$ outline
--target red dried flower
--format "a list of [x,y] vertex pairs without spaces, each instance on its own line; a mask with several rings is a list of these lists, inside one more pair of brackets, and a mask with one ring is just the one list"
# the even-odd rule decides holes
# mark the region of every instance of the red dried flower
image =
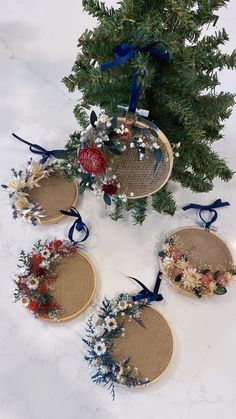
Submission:
[[116,194],[118,189],[117,182],[114,182],[116,181],[110,183],[104,184],[103,183],[102,190],[105,194],[111,195],[109,196]]
[[105,172],[105,171],[107,167],[107,163],[102,152],[97,148],[93,146],[90,146],[79,150],[78,160],[83,169],[87,172],[94,175],[98,175]]
[[34,267],[39,266],[39,265],[42,261],[42,256],[38,254],[36,254],[32,256],[32,262],[31,260],[32,267]]
[[119,139],[122,140],[127,140],[131,138],[133,134],[132,135],[132,130],[126,127],[126,131],[121,134],[118,135]]
[[53,243],[55,248],[56,248],[60,247],[63,243],[61,240],[55,240]]
[[34,311],[36,311],[38,306],[38,302],[36,301],[30,300],[32,301],[30,301],[28,306],[29,310]]
[[42,285],[39,285],[38,289],[41,294],[44,294],[47,290],[47,286],[44,284],[40,284]]

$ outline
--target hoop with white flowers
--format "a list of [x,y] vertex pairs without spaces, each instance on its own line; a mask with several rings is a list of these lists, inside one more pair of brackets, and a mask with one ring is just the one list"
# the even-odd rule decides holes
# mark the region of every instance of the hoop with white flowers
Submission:
[[97,313],[96,319],[92,316],[88,321],[86,332],[86,338],[82,340],[88,345],[88,351],[85,359],[96,371],[91,378],[93,382],[107,386],[111,393],[113,400],[115,397],[116,384],[120,384],[130,387],[143,386],[159,377],[168,365],[172,355],[173,345],[172,335],[169,326],[165,320],[157,310],[151,308],[147,299],[135,300],[131,294],[120,294],[118,297],[110,300],[104,299]]
[[58,213],[61,208],[69,208],[77,203],[78,195],[78,188],[76,182],[69,182],[58,174],[58,163],[54,160],[43,163],[36,162],[32,158],[28,161],[25,169],[17,171],[14,168],[12,169],[13,177],[7,184],[2,186],[9,194],[10,201],[14,219],[21,218],[26,222],[36,225],[40,223],[51,222],[55,222],[64,216]]

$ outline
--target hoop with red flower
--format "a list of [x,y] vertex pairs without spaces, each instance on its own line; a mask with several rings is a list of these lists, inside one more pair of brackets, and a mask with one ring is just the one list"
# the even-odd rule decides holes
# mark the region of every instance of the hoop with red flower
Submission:
[[33,313],[35,317],[44,318],[48,318],[53,320],[57,320],[59,315],[62,313],[62,309],[53,296],[53,285],[57,278],[56,268],[60,263],[63,258],[77,252],[78,250],[78,245],[64,240],[45,241],[43,244],[40,239],[33,247],[32,251],[30,253],[26,253],[22,250],[20,254],[19,263],[20,273],[15,280],[16,289],[14,294],[15,298],[15,301],[19,301],[29,310]]
[[[171,173],[173,161],[172,149],[167,139],[161,131],[150,121],[135,114],[120,114],[113,117],[109,117],[103,114],[98,118],[93,110],[90,117],[90,125],[83,131],[72,136],[66,147],[66,158],[61,164],[61,169],[66,177],[80,177],[80,194],[87,190],[92,190],[98,197],[102,197],[107,205],[111,205],[114,198],[118,198],[125,202],[129,199],[133,199],[150,195],[162,187],[168,180]],[[145,160],[147,154],[147,163],[150,173],[141,164],[137,167],[136,162],[146,161]],[[137,183],[140,177],[143,183],[142,190],[139,194]],[[147,182],[143,178],[142,171],[148,176],[148,182],[152,182],[152,185],[147,186]],[[131,183],[127,184],[126,179],[132,179]],[[157,173],[160,166],[161,176]],[[128,160],[132,160],[131,166]],[[132,182],[136,182],[135,186]]]

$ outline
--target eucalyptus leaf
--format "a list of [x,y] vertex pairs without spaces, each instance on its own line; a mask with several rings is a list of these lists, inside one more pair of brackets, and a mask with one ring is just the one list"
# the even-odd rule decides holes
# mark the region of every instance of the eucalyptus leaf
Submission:
[[195,288],[194,291],[195,295],[199,298],[203,297],[202,296],[202,294],[201,294],[199,289],[197,288]]
[[117,125],[117,116],[114,116],[112,120],[111,121],[111,128],[110,126],[111,131],[113,131]]
[[53,154],[55,158],[60,159],[65,159],[67,157],[68,153],[66,150],[54,150]]
[[218,285],[216,289],[214,291],[215,294],[219,295],[223,295],[227,293],[227,291],[226,287],[225,287],[222,285]]
[[82,194],[86,189],[86,182],[81,182],[79,190],[80,194]]
[[96,113],[93,111],[92,111],[90,115],[90,122],[93,127],[96,128],[95,122],[96,122],[98,118],[97,117]]
[[162,158],[162,152],[160,148],[159,149],[155,149],[153,153],[154,153],[154,156],[157,162],[160,163]]
[[182,274],[180,274],[176,276],[174,280],[176,282],[180,282],[182,278]]
[[103,197],[104,200],[107,205],[110,206],[111,204],[111,198],[109,194],[104,194]]
[[83,173],[82,176],[82,182],[80,183],[85,182],[86,182],[86,183],[91,181],[91,175],[87,173]]
[[221,275],[221,271],[217,270],[219,271],[216,271],[214,274],[214,278],[216,282],[218,279]]

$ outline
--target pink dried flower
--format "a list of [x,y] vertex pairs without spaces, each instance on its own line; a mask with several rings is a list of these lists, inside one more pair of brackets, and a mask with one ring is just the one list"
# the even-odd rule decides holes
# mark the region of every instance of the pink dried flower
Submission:
[[179,251],[175,249],[174,249],[170,251],[170,256],[174,259],[175,263],[179,258],[180,260],[182,253]]
[[183,274],[183,270],[180,268],[177,267],[173,269],[173,273],[174,277],[179,276],[177,275],[182,275]]
[[200,280],[201,280],[202,284],[207,285],[213,280],[213,276],[211,272],[208,273],[203,275]]

